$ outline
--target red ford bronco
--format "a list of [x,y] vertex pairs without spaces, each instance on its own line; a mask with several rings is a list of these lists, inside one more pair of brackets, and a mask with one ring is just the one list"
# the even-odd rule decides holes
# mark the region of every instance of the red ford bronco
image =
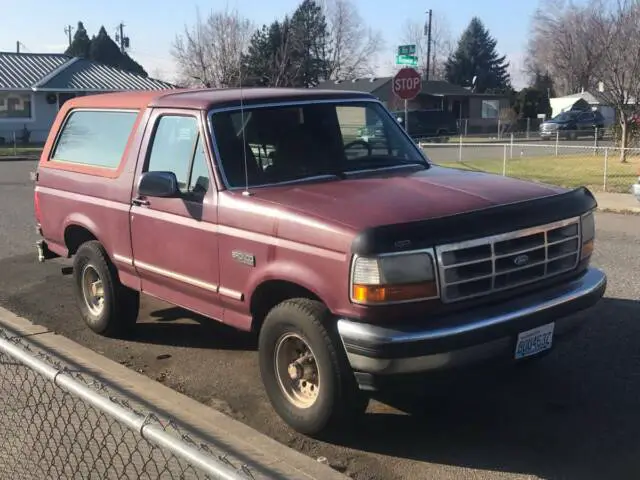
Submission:
[[[259,360],[263,384],[276,412],[296,430],[313,436],[366,409],[369,391],[385,387],[387,380],[472,364],[491,358],[519,362],[550,349],[558,337],[582,323],[584,316],[572,314],[596,304],[606,290],[606,274],[589,266],[594,246],[594,196],[585,188],[567,189],[434,165],[376,98],[366,93],[261,88],[123,93],[79,97],[63,104],[47,140],[35,177],[35,216],[41,239],[37,245],[40,262],[55,257],[73,258],[73,279],[80,313],[89,328],[101,335],[123,335],[135,326],[142,292],[259,336]],[[380,133],[372,140],[358,135],[373,126]]]

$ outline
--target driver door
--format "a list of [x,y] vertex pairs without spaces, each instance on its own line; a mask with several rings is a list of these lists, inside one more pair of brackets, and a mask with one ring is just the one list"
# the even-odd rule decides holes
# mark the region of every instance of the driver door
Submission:
[[140,198],[135,184],[132,192],[131,227],[134,266],[141,281],[142,291],[158,298],[217,319],[222,319],[222,311],[218,298],[219,272],[217,226],[217,198],[211,160],[205,147],[205,132],[200,112],[196,111],[157,110],[149,121],[153,127],[147,130],[143,144],[147,146],[138,164],[137,179],[143,172],[156,171],[171,171],[177,176],[180,192],[175,198]]

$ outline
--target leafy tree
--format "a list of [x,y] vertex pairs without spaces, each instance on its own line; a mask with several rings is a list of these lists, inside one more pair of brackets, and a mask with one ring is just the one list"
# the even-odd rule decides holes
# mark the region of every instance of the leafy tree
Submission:
[[514,108],[520,118],[536,118],[538,114],[550,115],[552,111],[549,100],[547,90],[543,90],[533,87],[529,87],[521,90],[517,95]]
[[75,57],[88,58],[90,49],[91,41],[83,24],[83,22],[79,21],[72,42],[64,53],[67,55]]
[[463,86],[471,86],[473,78],[476,77],[475,91],[479,93],[495,93],[508,91],[510,87],[510,77],[507,71],[509,64],[506,60],[506,56],[499,56],[496,50],[497,41],[493,38],[478,17],[474,17],[460,38],[457,48],[447,60],[445,65],[446,79],[451,83]]

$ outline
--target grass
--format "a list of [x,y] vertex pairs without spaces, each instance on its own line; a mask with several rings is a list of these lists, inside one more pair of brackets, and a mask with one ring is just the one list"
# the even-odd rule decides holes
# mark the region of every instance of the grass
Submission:
[[[605,191],[604,184],[604,154],[594,155],[584,155],[540,156],[532,156],[507,160],[506,175],[513,177],[571,188],[585,186],[595,192]],[[606,192],[628,193],[632,184],[636,181],[640,173],[640,156],[628,157],[627,163],[621,164],[617,156],[609,156],[607,166]],[[460,169],[482,171],[499,174],[503,174],[503,159],[480,159],[460,162],[441,162],[440,165]]]
[[23,155],[34,156],[39,156],[42,150],[42,147],[35,146],[23,147],[19,147],[15,148],[15,150],[13,146],[0,146],[0,157],[7,156],[13,156],[17,155],[19,156]]

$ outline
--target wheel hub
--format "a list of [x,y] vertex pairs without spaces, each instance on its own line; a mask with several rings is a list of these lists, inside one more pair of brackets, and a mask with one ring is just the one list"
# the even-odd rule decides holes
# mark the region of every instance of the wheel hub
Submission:
[[308,408],[316,402],[320,387],[320,378],[315,357],[309,346],[298,334],[289,333],[282,336],[276,344],[274,363],[278,382],[287,399],[298,408]]

